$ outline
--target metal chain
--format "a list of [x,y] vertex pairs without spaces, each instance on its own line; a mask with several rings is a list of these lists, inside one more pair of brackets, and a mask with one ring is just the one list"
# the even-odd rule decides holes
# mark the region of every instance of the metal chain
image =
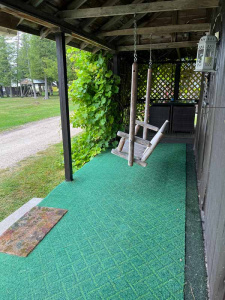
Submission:
[[134,14],[134,62],[137,62],[137,25],[136,18],[136,14]]
[[152,33],[150,36],[150,51],[149,64],[149,69],[153,68],[152,67],[152,54],[151,43]]

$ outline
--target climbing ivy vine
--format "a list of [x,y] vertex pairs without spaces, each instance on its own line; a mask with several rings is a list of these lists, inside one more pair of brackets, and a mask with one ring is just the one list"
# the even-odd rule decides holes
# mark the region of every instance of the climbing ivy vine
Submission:
[[75,111],[71,118],[71,121],[74,127],[81,127],[84,131],[72,140],[72,154],[73,166],[75,171],[95,156],[112,144],[120,125],[119,126],[120,115],[118,97],[120,78],[114,75],[112,71],[108,69],[110,58],[110,56],[104,56],[100,53],[95,55],[82,51],[72,49],[68,49],[68,55],[70,59],[74,63],[77,79],[71,83],[69,91],[69,96],[75,104]]

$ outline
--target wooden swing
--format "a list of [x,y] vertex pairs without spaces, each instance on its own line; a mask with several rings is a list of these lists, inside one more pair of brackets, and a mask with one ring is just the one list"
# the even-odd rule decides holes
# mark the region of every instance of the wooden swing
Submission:
[[[136,120],[136,113],[137,91],[138,73],[138,69],[136,49],[136,30],[134,30],[134,62],[132,66],[131,98],[130,109],[130,117],[129,134],[119,131],[117,132],[117,136],[121,137],[120,141],[116,149],[112,149],[111,153],[118,156],[128,160],[128,165],[133,167],[133,163],[136,163],[143,167],[147,166],[146,160],[147,160],[164,135],[167,125],[169,122],[167,119],[161,127],[161,128],[156,127],[152,125],[148,124],[150,103],[151,83],[152,76],[152,72],[151,49],[150,50],[150,59],[148,71],[147,76],[147,83],[146,96],[145,109],[144,122]],[[156,132],[155,136],[149,142],[147,139],[147,130],[151,130]],[[143,127],[143,139],[137,136],[140,127]],[[134,21],[134,28],[136,28],[136,21]]]

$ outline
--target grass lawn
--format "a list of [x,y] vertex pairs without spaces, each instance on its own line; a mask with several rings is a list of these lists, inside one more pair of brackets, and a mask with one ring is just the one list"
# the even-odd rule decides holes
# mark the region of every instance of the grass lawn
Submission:
[[15,168],[7,170],[0,170],[0,221],[2,220],[32,198],[37,197],[43,198],[55,187],[64,180],[64,167],[59,165],[62,158],[60,151],[62,145],[61,143],[50,147],[44,151],[38,153],[35,157],[31,157],[23,161]]
[[[23,98],[0,98],[0,131],[2,131],[34,121],[37,121],[43,119],[60,115],[60,111],[59,96],[51,96],[49,100],[45,100],[41,97],[35,99],[27,97]],[[74,110],[74,104],[70,101],[70,111]]]

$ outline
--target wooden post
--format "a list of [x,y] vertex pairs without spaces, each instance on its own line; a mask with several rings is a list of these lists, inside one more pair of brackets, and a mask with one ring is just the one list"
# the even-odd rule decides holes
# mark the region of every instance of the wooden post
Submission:
[[69,110],[68,98],[67,75],[66,61],[65,38],[65,33],[59,32],[55,34],[56,41],[57,57],[58,67],[59,89],[60,101],[61,121],[62,131],[63,143],[64,157],[65,173],[65,177],[66,181],[73,181],[72,170],[71,147],[70,131]]
[[[150,69],[152,68],[148,69],[147,78],[147,85],[146,96],[145,111],[144,122],[147,124],[149,122],[149,118],[150,102],[151,86],[152,69]],[[147,127],[144,127],[143,130],[143,139],[147,139]]]
[[48,92],[48,86],[47,77],[45,74],[45,95],[44,99],[47,99],[45,100],[49,99]]
[[134,156],[134,144],[135,130],[136,110],[137,92],[138,72],[138,66],[137,62],[134,62],[132,66],[132,76],[131,95],[130,113],[130,117],[129,136],[129,147],[128,160],[128,164],[129,166],[133,166]]
[[174,101],[177,101],[179,97],[179,88],[180,80],[181,64],[179,63],[176,64],[175,77],[174,93]]
[[113,57],[113,73],[116,75],[120,75],[120,71],[119,68],[120,70],[119,61],[118,54],[114,54]]

